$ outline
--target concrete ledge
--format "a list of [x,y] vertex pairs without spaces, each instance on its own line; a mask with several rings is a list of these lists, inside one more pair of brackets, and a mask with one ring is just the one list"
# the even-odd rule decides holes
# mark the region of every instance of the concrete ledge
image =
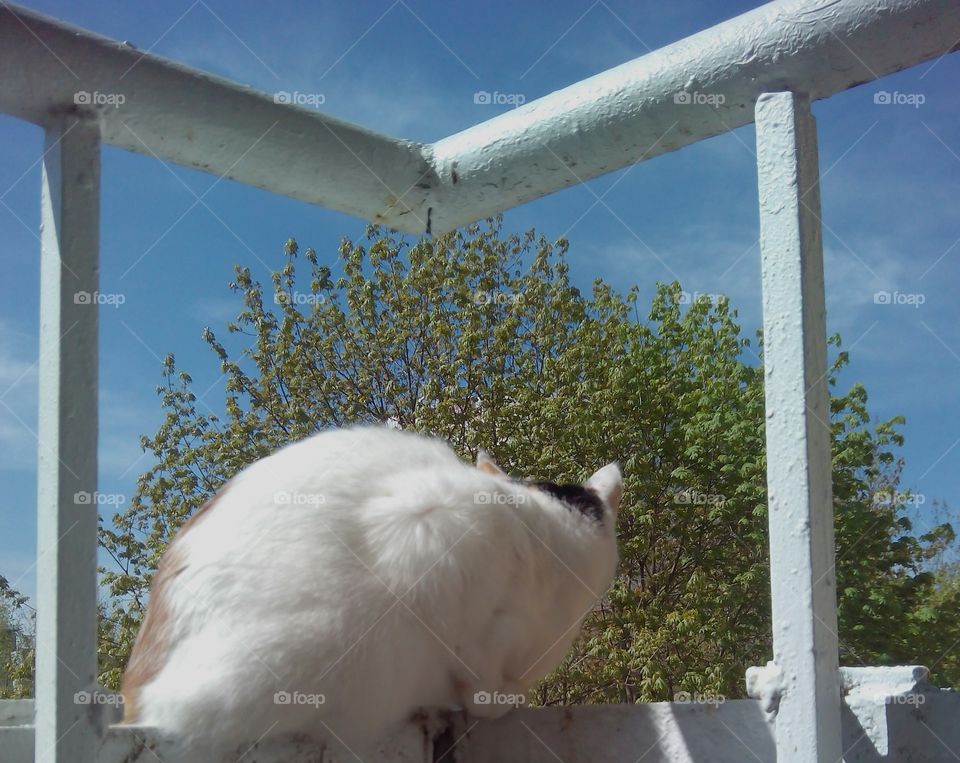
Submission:
[[[433,763],[437,760],[462,763],[586,763],[703,763],[775,762],[774,729],[755,700],[733,700],[718,704],[676,703],[594,706],[518,710],[497,721],[474,723],[457,714],[443,720],[429,734],[422,724],[413,724],[364,763]],[[960,752],[960,693],[926,687],[923,691],[884,695],[871,688],[866,695],[846,696],[841,714],[846,763],[930,763],[953,760]],[[101,742],[98,763],[155,763],[158,757],[166,763],[176,763],[174,743],[151,729],[134,726],[111,726]],[[256,745],[245,759],[263,763],[346,763],[357,760],[349,753],[326,751],[306,739],[278,739]],[[3,763],[31,763],[33,759],[34,729],[29,725],[0,725],[0,747]],[[0,718],[26,720],[29,701],[0,701]]]
[[757,702],[750,700],[738,700],[715,704],[656,703],[639,705],[595,706],[520,710],[494,722],[478,724],[458,745],[458,760],[473,763],[494,763],[504,761],[520,761],[614,763],[671,763],[691,761],[710,761],[716,763],[743,763],[748,760],[775,761],[775,748],[772,727],[766,722]]

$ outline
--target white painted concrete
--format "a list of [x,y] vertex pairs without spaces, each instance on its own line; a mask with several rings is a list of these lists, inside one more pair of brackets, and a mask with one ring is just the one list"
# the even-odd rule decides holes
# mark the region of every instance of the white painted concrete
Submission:
[[831,469],[831,439],[827,373],[825,310],[816,129],[807,98],[788,92],[761,95],[756,107],[763,293],[766,435],[774,661],[782,673],[777,726],[777,748],[780,758],[795,763],[835,763],[841,758],[840,703]]
[[[383,747],[380,754],[364,763],[557,763],[748,763],[773,763],[777,761],[772,724],[765,720],[758,703],[752,700],[731,700],[718,705],[663,703],[518,710],[494,722],[474,723],[454,714],[447,728],[429,732],[414,723]],[[841,713],[845,763],[941,763],[955,759],[951,753],[960,750],[960,694],[924,687],[904,693],[904,682],[893,678],[885,691],[880,684],[871,684],[878,691],[870,697],[845,698]],[[99,748],[98,763],[178,763],[171,741],[144,727],[115,727],[110,728]],[[261,763],[356,763],[353,755],[324,752],[306,740],[260,741],[243,760]],[[33,730],[29,725],[5,728],[0,723],[0,758],[5,763],[31,763]],[[849,682],[848,669],[842,669],[845,684]],[[0,719],[5,702],[0,702]]]
[[746,683],[747,695],[760,701],[760,706],[769,720],[773,720],[777,715],[785,686],[783,670],[772,660],[762,667],[749,667],[746,671]]
[[74,702],[75,693],[92,687],[96,676],[96,589],[97,503],[94,499],[97,475],[97,307],[99,235],[100,144],[96,122],[66,118],[48,129],[42,167],[40,344],[39,351],[38,560],[37,570],[36,759],[37,763],[74,763],[92,760],[95,738],[90,706]]
[[[918,718],[929,718],[938,711],[931,706],[936,702],[939,691],[928,684],[926,667],[919,666],[840,668],[842,690],[844,695],[844,711],[848,716],[843,729],[843,749],[865,746],[857,733],[861,732],[874,752],[881,756],[897,755],[902,733],[893,729],[912,714]],[[928,733],[919,735],[929,744],[936,741],[936,733],[949,734],[946,730],[937,726],[937,731],[925,729]],[[938,751],[944,755],[949,752],[949,747]],[[960,753],[960,748],[954,746],[954,752]],[[932,700],[930,708],[926,704]]]

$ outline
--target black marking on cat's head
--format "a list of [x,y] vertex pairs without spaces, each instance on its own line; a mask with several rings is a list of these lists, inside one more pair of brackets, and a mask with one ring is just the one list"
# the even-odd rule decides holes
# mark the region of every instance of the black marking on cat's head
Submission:
[[602,522],[604,511],[603,501],[597,493],[590,489],[577,484],[560,484],[544,481],[535,481],[528,483],[531,487],[538,489],[551,495],[571,509],[575,510],[597,522]]

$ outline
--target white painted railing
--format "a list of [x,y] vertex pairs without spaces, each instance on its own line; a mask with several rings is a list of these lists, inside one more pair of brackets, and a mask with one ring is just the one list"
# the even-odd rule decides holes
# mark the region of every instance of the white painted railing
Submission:
[[756,108],[762,266],[766,434],[774,662],[785,677],[778,719],[778,751],[793,760],[837,762],[841,758],[840,705],[833,514],[831,478],[832,469],[825,312],[816,127],[807,97],[786,92],[760,95]]
[[[167,744],[147,729],[109,727],[73,695],[91,687],[95,674],[96,504],[74,505],[75,492],[95,493],[97,425],[97,307],[75,301],[76,292],[96,292],[98,263],[99,155],[102,141],[416,233],[443,231],[756,120],[761,209],[769,500],[774,648],[773,663],[750,674],[753,690],[776,715],[775,735],[753,699],[714,706],[653,705],[519,712],[495,724],[479,725],[457,750],[461,761],[554,759],[627,760],[773,760],[803,763],[891,759],[896,750],[915,761],[945,758],[910,734],[923,722],[945,746],[957,749],[957,697],[880,672],[866,695],[856,672],[838,670],[826,350],[816,131],[809,102],[950,52],[960,42],[960,4],[955,0],[780,0],[428,146],[395,139],[272,98],[5,3],[0,4],[0,111],[40,124],[48,133],[43,163],[39,437],[37,701],[0,704],[0,751],[4,760],[85,763],[100,761],[147,760]],[[433,750],[414,729],[383,760],[432,760]],[[125,103],[104,108],[74,102],[77,92],[125,93]],[[287,746],[264,760],[300,760],[312,753]],[[924,696],[925,718],[910,713],[911,705],[889,699]],[[696,99],[678,109],[684,93],[724,95],[722,99]],[[456,739],[457,726],[437,738]]]

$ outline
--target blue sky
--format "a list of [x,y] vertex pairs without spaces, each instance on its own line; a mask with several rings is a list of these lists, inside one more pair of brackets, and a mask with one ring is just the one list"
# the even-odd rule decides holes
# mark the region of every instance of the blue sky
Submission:
[[[34,0],[27,4],[38,11],[269,92],[290,91],[324,94],[323,111],[401,137],[430,142],[488,118],[510,106],[475,104],[475,91],[521,94],[528,101],[751,9],[760,3],[590,1],[454,3],[420,0],[302,4],[204,0],[149,4]],[[853,360],[842,383],[864,382],[875,419],[906,415],[905,484],[925,498],[915,515],[921,529],[935,520],[934,501],[953,502],[959,486],[960,418],[956,397],[960,357],[960,309],[953,284],[960,283],[960,104],[956,96],[960,57],[953,55],[815,104],[819,126],[829,331],[840,331]],[[207,404],[219,409],[223,391],[217,363],[200,338],[206,324],[218,331],[239,307],[228,287],[234,263],[247,263],[261,280],[281,262],[283,243],[292,236],[332,262],[341,235],[361,236],[362,221],[107,147],[103,159],[101,292],[124,294],[124,305],[102,309],[100,491],[130,498],[137,475],[150,465],[138,446],[140,433],[152,434],[162,417],[155,391],[163,355],[173,351]],[[535,226],[547,236],[570,238],[573,276],[580,287],[600,276],[624,291],[635,283],[648,298],[658,280],[679,279],[686,291],[729,295],[751,337],[760,322],[758,215],[752,125],[512,210],[504,218],[511,231]],[[0,572],[28,594],[35,592],[35,456],[38,305],[39,128],[0,116],[0,256],[6,276],[0,281],[0,469],[5,501],[0,509]],[[877,291],[922,296],[923,305],[874,304]],[[874,103],[878,91],[922,96],[920,105]]]

